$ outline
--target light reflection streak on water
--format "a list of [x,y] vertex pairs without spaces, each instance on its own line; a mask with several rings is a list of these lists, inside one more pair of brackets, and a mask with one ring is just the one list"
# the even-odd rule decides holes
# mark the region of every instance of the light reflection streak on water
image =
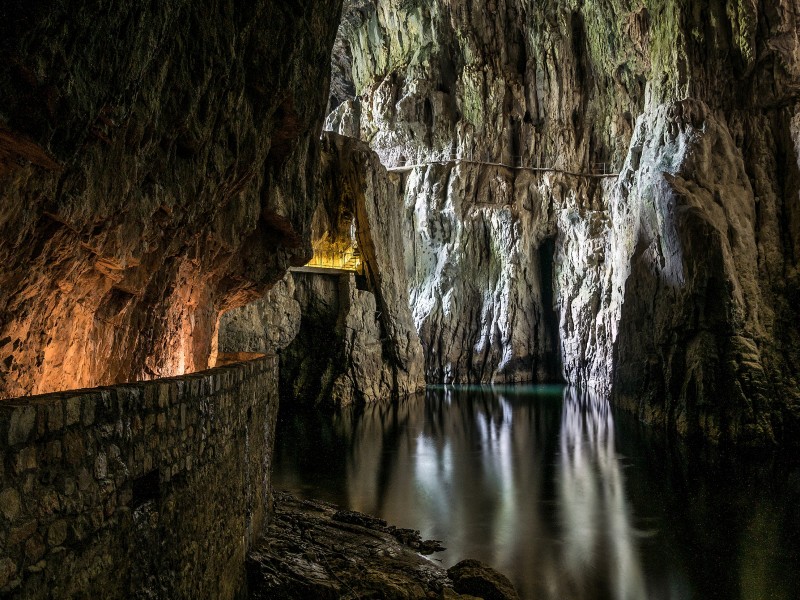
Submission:
[[[444,539],[450,550],[439,557],[447,565],[472,555],[506,570],[514,570],[521,560],[529,565],[530,573],[516,573],[527,597],[572,598],[609,597],[625,600],[644,597],[644,585],[625,499],[622,476],[614,445],[614,422],[606,403],[568,389],[565,393],[558,437],[560,450],[550,460],[555,460],[557,523],[542,511],[542,483],[545,455],[542,438],[547,436],[545,420],[537,417],[537,407],[502,394],[485,394],[468,403],[446,388],[438,400],[429,398],[424,412],[402,403],[399,407],[367,408],[353,431],[353,450],[347,462],[347,485],[351,508],[381,515],[401,525],[420,528],[425,536]],[[339,427],[353,426],[345,419]]]
[[648,596],[625,494],[620,464],[616,455],[613,419],[608,402],[590,394],[581,394],[572,387],[566,390],[562,415],[558,480],[560,511],[564,545],[563,568],[556,580],[564,583],[566,573],[575,588],[561,592],[566,596],[577,598],[593,596],[585,573],[593,572],[602,561],[608,562],[606,568],[601,571],[608,579],[607,584],[611,597],[620,600],[639,600]]
[[[663,467],[648,466],[668,459],[660,452],[636,458],[636,466],[623,473],[617,447],[642,454],[650,450],[620,435],[607,402],[570,388],[562,396],[528,391],[446,388],[395,403],[384,403],[340,413],[333,419],[316,414],[317,429],[297,463],[276,464],[275,486],[297,490],[308,497],[321,497],[352,509],[375,514],[398,526],[420,529],[424,537],[443,540],[448,550],[435,556],[447,567],[466,557],[482,559],[510,576],[524,599],[621,600],[683,598],[791,598],[796,585],[772,576],[783,564],[779,550],[771,551],[781,540],[781,521],[770,505],[753,501],[752,494],[738,497],[744,510],[731,511],[728,520],[720,522],[720,512],[730,505],[731,491],[720,493],[726,503],[707,501],[715,489]],[[645,522],[654,535],[645,539],[633,527]],[[743,542],[739,552],[731,526],[740,528]],[[754,506],[758,519],[742,529]],[[708,570],[716,570],[717,583],[706,582]],[[732,574],[719,570],[718,564],[734,565]],[[726,478],[734,494],[739,483],[736,478]],[[791,515],[798,502],[788,501],[786,512]],[[763,594],[745,594],[743,590],[768,590]]]

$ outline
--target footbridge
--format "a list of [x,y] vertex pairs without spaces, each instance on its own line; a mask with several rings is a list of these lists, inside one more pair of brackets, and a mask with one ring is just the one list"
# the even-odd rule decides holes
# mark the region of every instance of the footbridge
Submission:
[[434,164],[462,163],[504,168],[512,170],[545,173],[557,173],[575,177],[592,178],[617,178],[619,174],[611,163],[594,163],[584,170],[575,170],[554,166],[539,162],[532,164],[525,161],[525,157],[519,156],[512,157],[510,163],[492,160],[487,157],[478,157],[455,155],[451,154],[432,158],[423,158],[419,155],[416,159],[408,160],[402,159],[393,164],[386,167],[389,172],[406,173],[418,168]]

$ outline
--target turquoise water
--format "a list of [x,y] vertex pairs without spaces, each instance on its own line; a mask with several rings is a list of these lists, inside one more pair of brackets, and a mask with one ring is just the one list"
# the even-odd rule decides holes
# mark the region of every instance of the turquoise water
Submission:
[[448,549],[431,557],[447,567],[466,557],[482,559],[509,576],[524,599],[800,599],[800,468],[778,461],[688,457],[685,449],[670,445],[596,397],[557,386],[536,387],[437,387],[420,396],[327,414],[280,412],[273,482],[276,487],[382,517],[394,525],[419,529],[424,537],[442,540]]

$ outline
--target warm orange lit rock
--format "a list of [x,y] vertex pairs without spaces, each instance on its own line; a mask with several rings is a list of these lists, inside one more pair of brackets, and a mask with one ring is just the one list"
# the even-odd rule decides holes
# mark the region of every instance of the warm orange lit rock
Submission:
[[313,209],[319,133],[327,95],[328,63],[317,57],[330,55],[341,0],[303,1],[291,4],[266,0],[236,7],[223,1],[168,0],[156,3],[136,3],[99,13],[80,4],[64,3],[47,11],[15,2],[0,9],[0,322],[0,398],[178,374],[207,367],[212,354],[219,312],[261,296],[293,264],[302,264],[310,257],[309,228]]

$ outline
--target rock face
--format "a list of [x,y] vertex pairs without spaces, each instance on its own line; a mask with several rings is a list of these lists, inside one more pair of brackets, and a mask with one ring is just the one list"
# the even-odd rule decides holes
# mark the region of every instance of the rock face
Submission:
[[270,0],[250,2],[167,0],[155,3],[114,2],[101,8],[94,3],[64,2],[52,7],[30,2],[4,2],[0,10],[0,356],[0,397],[169,375],[205,368],[213,351],[218,313],[261,296],[293,264],[301,264],[309,257],[309,226],[316,200],[319,129],[327,99],[328,65],[342,0],[300,0],[289,4]]
[[299,332],[301,316],[301,306],[295,298],[295,283],[291,274],[287,273],[282,280],[273,286],[265,297],[241,307],[224,313],[220,318],[218,348],[218,353],[273,353],[282,350],[292,342]]
[[[361,345],[370,344],[371,349],[364,346],[365,355],[378,353],[391,372],[391,388],[393,393],[406,394],[420,390],[424,386],[423,355],[422,347],[414,326],[409,305],[409,286],[405,268],[405,241],[402,235],[403,215],[400,200],[401,196],[398,179],[388,175],[375,154],[367,145],[339,136],[328,134],[323,139],[323,164],[320,179],[325,187],[320,193],[325,211],[331,221],[330,229],[335,229],[333,215],[338,214],[336,207],[346,206],[354,218],[356,235],[364,265],[364,288],[374,296],[374,320],[379,329],[361,338]],[[362,306],[360,315],[355,315],[355,331],[359,331],[361,321],[366,325],[373,320],[371,305],[364,306],[368,299],[356,293],[357,303]]]
[[[792,0],[698,3],[669,0],[618,0],[602,5],[569,1],[415,2],[360,0],[346,3],[334,71],[338,91],[355,88],[355,97],[340,103],[328,118],[327,127],[368,141],[386,165],[418,164],[402,171],[407,259],[413,315],[425,349],[427,379],[434,381],[502,381],[566,379],[598,388],[647,420],[688,435],[756,445],[795,440],[800,432],[798,270],[800,179],[800,15]],[[595,163],[609,163],[615,177],[598,177],[609,169]]]
[[[357,287],[354,274],[295,273],[295,298],[301,310],[298,335],[281,355],[281,400],[292,403],[305,402],[321,405],[345,406],[357,402],[372,402],[389,396],[395,391],[392,365],[383,356],[381,346],[381,329],[374,294]],[[417,388],[400,390],[407,393]]]
[[510,581],[503,575],[477,560],[467,559],[456,564],[447,571],[454,584],[455,591],[464,594],[489,600],[518,600],[519,596]]
[[373,152],[364,143],[327,133],[323,145],[319,198],[314,220],[315,237],[350,237],[354,230],[364,267],[362,276],[340,271],[311,270],[291,273],[262,300],[227,313],[221,318],[219,352],[269,352],[281,348],[281,397],[283,401],[343,406],[356,402],[370,402],[393,395],[403,395],[417,391],[424,386],[423,353],[410,313],[403,247],[401,198],[396,177],[390,177]]
[[[783,416],[792,433],[797,424],[796,368],[777,352],[784,340],[790,349],[797,349],[797,329],[786,322],[787,334],[777,332],[785,315],[766,279],[760,277],[759,258],[781,233],[760,217],[762,200],[757,198],[729,128],[703,103],[688,100],[660,107],[640,119],[612,206],[612,263],[621,267],[612,274],[612,299],[608,304],[611,323],[619,323],[615,345],[608,345],[615,367],[612,383],[617,402],[653,421],[670,421],[682,434],[702,433],[712,439],[734,439],[753,443],[782,436]],[[788,387],[785,408],[778,396]]]

